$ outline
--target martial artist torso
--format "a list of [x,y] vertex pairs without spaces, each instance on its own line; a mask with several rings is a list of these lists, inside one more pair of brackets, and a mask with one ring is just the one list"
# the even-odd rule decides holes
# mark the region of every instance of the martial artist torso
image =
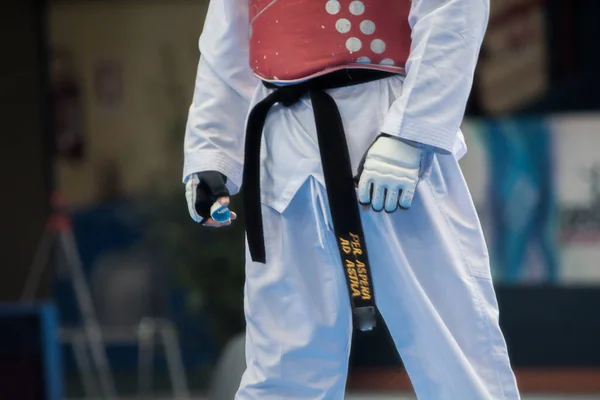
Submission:
[[[439,148],[460,158],[467,151],[459,129],[465,106],[453,100],[468,96],[473,68],[470,46],[478,46],[480,25],[469,27],[461,16],[462,8],[444,8],[444,15],[430,17],[411,29],[412,37],[410,56],[406,63],[408,75],[401,75],[353,87],[330,90],[343,118],[352,165],[355,170],[368,147],[380,132],[398,134],[402,137]],[[276,14],[265,20],[267,31],[255,24],[268,13],[268,9],[256,18],[250,30],[251,11],[247,0],[211,1],[205,27],[200,39],[201,54],[193,103],[190,109],[185,144],[184,180],[193,172],[217,169],[227,176],[230,189],[234,195],[242,182],[245,121],[250,109],[271,92],[261,84],[260,70],[250,68],[253,52],[249,34],[257,40],[280,23]],[[263,202],[279,211],[284,209],[302,183],[311,175],[323,182],[312,109],[309,99],[305,99],[289,108],[277,105],[270,110],[265,127],[262,153],[261,188]],[[411,7],[411,18],[417,19],[428,12],[426,0],[405,0]],[[364,66],[402,67],[381,64],[388,56],[382,53],[383,60],[373,58]],[[446,42],[452,29],[464,36],[464,40]],[[327,68],[323,63],[307,69],[308,75]],[[435,82],[441,79],[443,84],[437,86],[418,83],[425,80]],[[274,48],[262,55],[278,57],[278,50]],[[357,53],[352,64],[361,64],[358,59],[366,55]],[[301,74],[286,76],[291,80],[301,78]],[[317,2],[326,10],[327,1]],[[338,2],[347,8],[351,2]],[[274,83],[284,84],[289,83],[282,79]],[[335,56],[330,61],[336,66]],[[367,7],[371,0],[364,0]]]

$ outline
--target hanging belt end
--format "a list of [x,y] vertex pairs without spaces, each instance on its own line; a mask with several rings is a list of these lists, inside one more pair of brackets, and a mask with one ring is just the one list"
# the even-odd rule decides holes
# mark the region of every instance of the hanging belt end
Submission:
[[361,307],[354,310],[354,316],[355,326],[358,330],[362,332],[366,332],[373,331],[377,325],[376,320],[376,312],[375,307]]
[[253,262],[258,263],[266,264],[266,258],[265,251],[263,250],[259,250],[250,248],[250,255]]
[[262,224],[260,220],[255,221],[249,225],[255,228],[251,230],[249,229],[246,230],[246,241],[252,262],[266,264],[266,253],[263,233],[262,232]]

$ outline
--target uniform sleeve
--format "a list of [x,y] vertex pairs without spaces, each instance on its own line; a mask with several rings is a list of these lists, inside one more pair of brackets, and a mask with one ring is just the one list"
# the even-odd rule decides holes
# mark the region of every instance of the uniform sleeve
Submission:
[[248,0],[211,0],[209,6],[203,30],[199,40],[200,58],[195,83],[193,98],[189,111],[184,140],[184,154],[183,181],[186,182],[191,174],[209,170],[216,170],[227,176],[229,189],[233,194],[239,190],[242,175],[245,126],[245,122],[251,99],[259,81],[251,72],[248,61]]
[[382,132],[410,141],[432,146],[435,150],[445,153],[452,152],[465,111],[469,95],[472,87],[475,68],[489,19],[489,0],[412,0],[409,22],[412,29],[412,41],[410,54],[406,66],[407,72],[401,96],[394,102],[384,121]]

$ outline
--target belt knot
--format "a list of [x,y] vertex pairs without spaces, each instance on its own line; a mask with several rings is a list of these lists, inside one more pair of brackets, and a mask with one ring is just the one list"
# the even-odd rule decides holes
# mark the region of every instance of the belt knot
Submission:
[[298,102],[305,94],[309,92],[309,88],[307,84],[301,84],[296,85],[284,86],[276,88],[277,98],[277,102],[285,107],[289,107]]

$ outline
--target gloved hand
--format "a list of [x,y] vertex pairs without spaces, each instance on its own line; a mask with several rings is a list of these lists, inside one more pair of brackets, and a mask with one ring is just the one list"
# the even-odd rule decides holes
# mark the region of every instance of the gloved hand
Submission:
[[365,155],[359,167],[358,176],[358,191],[359,203],[363,205],[370,205],[377,212],[384,210],[389,213],[393,212],[399,207],[403,209],[410,209],[419,179],[430,166],[434,154],[431,150],[414,146],[397,138],[385,134],[378,137]]
[[186,198],[189,212],[192,219],[197,222],[205,226],[218,227],[232,224],[230,220],[235,220],[238,216],[229,210],[228,206],[230,201],[229,192],[226,186],[227,178],[221,173],[214,171],[207,171],[191,175],[186,184]]

